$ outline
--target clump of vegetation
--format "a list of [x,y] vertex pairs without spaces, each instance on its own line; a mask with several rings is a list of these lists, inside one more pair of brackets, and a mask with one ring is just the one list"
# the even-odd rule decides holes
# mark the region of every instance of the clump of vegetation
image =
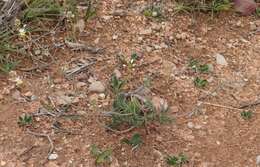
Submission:
[[213,17],[214,12],[215,13],[217,13],[223,11],[227,11],[231,9],[233,4],[230,0],[208,0],[194,1],[186,0],[182,1],[184,0],[181,0],[177,1],[177,4],[174,9],[175,13],[184,12],[188,13],[189,12],[199,11],[200,12],[211,12]]
[[189,62],[189,67],[195,71],[196,72],[204,73],[208,73],[209,71],[209,65],[207,64],[201,64],[198,60],[194,59]]
[[91,145],[90,151],[93,156],[94,156],[96,160],[95,161],[97,165],[98,165],[110,162],[112,161],[112,151],[113,150],[109,149],[102,150],[95,145]]
[[154,6],[153,6],[146,8],[143,12],[144,16],[148,17],[149,18],[158,18],[162,17],[162,12],[160,8],[161,7]]
[[26,7],[27,6],[25,10],[23,10],[21,20],[25,22],[31,21],[37,19],[37,20],[40,19],[53,18],[61,16],[61,13],[62,15],[64,9],[62,7],[57,1],[53,0],[31,0],[33,1],[28,1],[28,3],[26,3]]
[[136,65],[135,64],[139,58],[138,54],[136,53],[135,53],[131,54],[131,56],[129,62],[126,57],[123,55],[117,55],[117,58],[121,66],[122,65],[126,66],[131,69],[132,68]]
[[140,134],[137,133],[135,134],[131,137],[131,139],[124,138],[122,141],[122,142],[127,144],[131,146],[132,146],[132,150],[133,150],[139,147],[143,142]]
[[244,120],[248,120],[252,118],[253,114],[252,111],[243,111],[240,113],[241,116]]
[[177,156],[167,156],[166,161],[168,165],[176,167],[180,167],[184,164],[188,163],[188,159],[184,154],[180,154]]
[[[155,120],[163,123],[165,122],[169,122],[170,118],[167,119],[166,112],[168,110],[157,113],[155,108],[150,100],[146,97],[138,93],[144,89],[149,89],[143,86],[134,91],[130,92],[123,92],[122,89],[125,82],[126,81],[120,80],[113,75],[111,79],[111,83],[110,83],[112,91],[114,94],[114,100],[112,104],[112,111],[103,113],[111,118],[107,122],[107,126],[106,126],[108,130],[117,131],[123,128],[129,130],[130,130],[136,127],[145,126],[150,122]],[[150,83],[144,83],[150,85]]]
[[111,87],[113,92],[116,94],[118,94],[121,90],[123,86],[125,83],[125,81],[119,79],[114,75],[113,74],[111,78],[110,85]]
[[21,126],[26,126],[31,125],[33,120],[32,116],[27,114],[22,114],[24,115],[19,116],[18,121],[18,125]]
[[256,11],[256,16],[260,17],[260,8],[257,8]]
[[69,30],[74,30],[73,25],[81,16],[86,21],[91,18],[95,15],[95,9],[93,5],[92,0],[86,0],[83,5],[86,5],[87,8],[79,14],[77,7],[79,5],[76,1],[72,0],[68,0],[63,2],[59,2],[54,0],[33,0],[19,1],[13,0],[15,1],[6,1],[6,3],[14,2],[13,4],[5,5],[11,7],[4,9],[5,11],[1,11],[2,14],[8,13],[8,16],[3,15],[3,19],[0,23],[0,72],[8,73],[10,71],[14,69],[19,61],[19,58],[23,59],[29,56],[30,60],[35,61],[34,55],[41,54],[41,61],[45,61],[45,59],[52,51],[47,47],[41,46],[40,39],[47,37],[54,32],[63,25]]
[[198,77],[196,77],[194,81],[194,85],[199,88],[203,88],[207,86],[208,85],[208,81],[206,79],[202,79]]
[[146,101],[141,101],[136,97],[129,95],[124,94],[120,93],[122,94],[117,95],[113,103],[112,115],[112,119],[110,123],[109,122],[109,127],[114,128],[116,128],[122,125],[133,127],[137,127],[145,124],[149,121],[154,120],[156,116],[155,111],[150,107],[150,103]]
[[[203,64],[198,61],[199,60],[193,59],[189,62],[188,67],[190,68],[198,74],[196,75],[200,74],[209,73],[209,71],[210,69],[208,64]],[[197,76],[194,80],[194,82],[193,80],[195,86],[199,88],[203,88],[207,86],[208,85],[208,81],[205,79],[200,78],[202,77]]]

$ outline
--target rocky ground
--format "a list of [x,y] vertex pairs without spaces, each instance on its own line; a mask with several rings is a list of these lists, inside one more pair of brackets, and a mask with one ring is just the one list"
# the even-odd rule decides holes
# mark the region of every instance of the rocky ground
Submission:
[[[207,167],[252,167],[260,164],[260,110],[259,106],[260,94],[260,23],[255,16],[242,17],[238,14],[231,12],[217,14],[212,18],[211,14],[195,13],[174,14],[172,7],[173,3],[169,2],[162,4],[162,17],[145,17],[141,11],[150,3],[142,1],[126,1],[104,0],[98,6],[98,12],[96,17],[88,22],[78,37],[79,41],[101,48],[106,48],[99,53],[92,53],[88,50],[84,51],[74,51],[68,47],[60,47],[52,57],[56,62],[43,69],[24,71],[17,70],[5,75],[1,75],[0,114],[0,166],[13,167],[45,166],[50,167],[90,167],[95,166],[95,159],[90,152],[90,147],[94,144],[103,149],[112,149],[111,162],[100,166],[123,167],[159,167],[168,166],[165,159],[169,155],[186,154],[188,162],[182,166]],[[166,102],[169,107],[168,115],[173,118],[175,122],[165,124],[153,123],[149,129],[149,134],[143,126],[127,133],[119,134],[108,131],[99,123],[100,112],[110,110],[113,99],[110,88],[110,78],[113,73],[127,82],[125,90],[134,90],[143,84],[145,78],[149,78],[151,83],[150,90],[153,96]],[[50,105],[55,109],[66,111],[66,115],[61,116],[48,114],[34,117],[32,127],[22,127],[17,124],[19,116],[26,114],[38,114],[45,111]],[[134,133],[138,133],[142,136],[143,144],[134,150],[128,145],[121,142],[124,137],[130,138]],[[189,65],[192,59],[196,59],[201,64],[207,64],[209,68],[206,73],[195,71]],[[133,53],[138,54],[138,58],[132,67],[121,65],[117,55],[123,55],[129,62]],[[207,85],[202,88],[193,84],[196,77],[207,79]],[[87,65],[78,74],[68,70],[77,68],[79,64]],[[57,44],[66,37],[66,33],[60,33],[55,36]],[[46,136],[50,137],[54,150],[48,155],[50,142]],[[243,111],[250,111],[251,117],[241,116]]]

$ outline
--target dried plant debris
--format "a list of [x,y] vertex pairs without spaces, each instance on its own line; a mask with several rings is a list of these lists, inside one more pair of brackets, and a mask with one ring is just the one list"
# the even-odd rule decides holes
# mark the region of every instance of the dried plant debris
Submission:
[[75,66],[73,67],[72,68],[65,71],[65,78],[69,79],[78,74],[82,72],[87,70],[89,66],[93,65],[96,61],[96,59],[91,59],[87,60],[79,60],[76,64],[72,64]]
[[66,44],[68,48],[72,49],[74,51],[85,51],[89,52],[93,54],[101,53],[104,49],[105,48],[98,48],[90,46],[89,46],[86,44],[81,43],[71,42],[67,40],[65,40],[65,44]]

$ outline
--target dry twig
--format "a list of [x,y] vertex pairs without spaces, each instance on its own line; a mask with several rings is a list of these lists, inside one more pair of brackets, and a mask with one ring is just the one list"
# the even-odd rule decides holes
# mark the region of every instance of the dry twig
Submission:
[[54,145],[53,142],[48,134],[43,133],[39,133],[33,132],[28,129],[27,128],[27,133],[38,137],[43,137],[47,138],[50,144],[49,153],[48,151],[47,159],[50,155],[50,153],[51,155],[54,149]]

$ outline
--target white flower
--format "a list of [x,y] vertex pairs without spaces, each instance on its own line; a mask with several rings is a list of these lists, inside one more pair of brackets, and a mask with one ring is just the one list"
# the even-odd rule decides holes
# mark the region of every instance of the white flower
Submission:
[[21,78],[20,77],[16,77],[18,78],[14,78],[16,79],[14,80],[16,84],[16,86],[19,86],[23,84],[23,82]]
[[21,37],[25,37],[26,36],[26,32],[25,28],[20,28],[19,31],[19,36]]
[[66,14],[66,17],[69,18],[74,18],[75,16],[72,11],[68,11]]

